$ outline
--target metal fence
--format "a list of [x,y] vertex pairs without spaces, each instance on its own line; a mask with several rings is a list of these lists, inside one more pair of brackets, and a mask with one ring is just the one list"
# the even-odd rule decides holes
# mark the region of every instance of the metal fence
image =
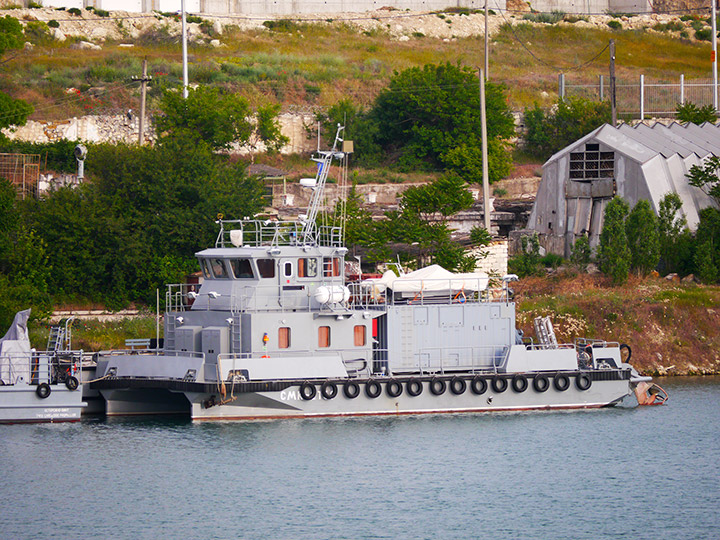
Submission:
[[[626,120],[643,119],[650,117],[675,117],[677,113],[676,109],[678,105],[691,102],[700,107],[713,104],[713,79],[697,79],[685,80],[684,75],[680,75],[678,80],[674,81],[660,80],[652,81],[641,75],[636,82],[616,80],[616,100],[618,117]],[[568,84],[564,74],[560,74],[558,93],[560,97],[577,96],[592,100],[604,100],[609,99],[610,91],[609,78],[601,75],[595,83],[573,84]]]

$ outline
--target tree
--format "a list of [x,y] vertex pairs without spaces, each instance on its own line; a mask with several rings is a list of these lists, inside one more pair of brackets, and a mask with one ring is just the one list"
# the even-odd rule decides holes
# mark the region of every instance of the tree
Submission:
[[627,280],[631,262],[631,254],[628,246],[625,223],[629,210],[628,204],[621,197],[614,197],[608,204],[605,210],[603,226],[600,236],[600,243],[598,251],[598,261],[602,272],[610,276],[614,284],[622,284]]
[[589,242],[588,236],[584,234],[584,235],[576,239],[573,245],[570,258],[571,262],[575,267],[584,272],[591,260],[592,251]]
[[531,109],[526,109],[524,115],[527,132],[525,138],[525,147],[528,153],[544,160],[556,152],[574,142],[590,132],[611,120],[610,102],[597,102],[577,97],[567,97],[559,99],[555,107],[549,111],[541,109],[537,104]]
[[[351,99],[345,98],[340,100],[323,112],[316,113],[315,120],[320,123],[325,144],[329,147],[333,144],[338,124],[344,126],[344,140],[354,140],[354,155],[358,163],[372,166],[380,162],[381,149],[375,142],[378,126],[370,120],[363,108],[354,104]],[[308,129],[309,136],[314,137],[314,126]]]
[[281,148],[289,142],[289,138],[282,134],[278,116],[281,108],[280,104],[269,104],[264,106],[260,106],[256,114],[255,137],[265,145],[269,152],[279,152]]
[[700,125],[705,122],[715,122],[717,119],[717,114],[712,104],[700,107],[690,101],[683,104],[679,104],[676,108],[677,118],[680,122],[688,122]]
[[658,220],[648,201],[643,199],[638,202],[629,214],[625,225],[628,246],[631,256],[631,268],[642,275],[646,275],[656,267],[659,261],[659,241]]
[[[387,153],[396,157],[397,164],[405,168],[433,170],[448,168],[459,172],[468,183],[480,181],[477,175],[481,144],[481,130],[478,83],[477,77],[469,68],[448,63],[412,68],[396,73],[391,79],[388,87],[378,95],[368,115],[376,127],[376,143]],[[514,121],[507,104],[503,85],[486,83],[486,100],[488,141],[503,141],[514,135]],[[489,145],[489,151],[494,154],[508,152],[504,144]],[[463,168],[459,166],[463,159],[472,161],[474,168]],[[504,172],[493,168],[490,172],[492,178],[499,178]],[[497,162],[489,156],[489,167]],[[452,154],[463,148],[461,157]]]
[[684,216],[679,213],[682,207],[682,202],[679,196],[672,192],[665,195],[661,201],[659,206],[658,217],[658,234],[660,261],[663,274],[678,271],[680,262],[679,251],[679,246],[681,237],[687,226],[687,222]]
[[695,252],[694,261],[697,274],[701,281],[708,283],[713,283],[720,280],[720,210],[713,208],[706,208],[700,211],[700,220],[695,237],[696,248]]
[[[0,91],[0,129],[16,125],[25,125],[28,116],[35,110],[32,106],[23,100],[15,99]],[[24,38],[22,26],[17,19],[9,16],[0,17],[0,56],[8,50],[20,48],[24,42]]]
[[203,141],[213,149],[226,149],[235,141],[244,144],[248,141],[253,131],[253,126],[249,119],[250,111],[247,101],[239,95],[224,93],[218,88],[201,86],[188,91],[188,97],[184,99],[181,92],[174,90],[164,92],[160,102],[161,114],[155,117],[156,130],[160,139],[186,139],[194,141]]
[[455,214],[460,211],[471,207],[474,201],[471,193],[467,190],[465,181],[458,175],[452,172],[446,174],[431,182],[420,186],[412,186],[403,193],[400,205],[403,210],[418,214],[426,221],[433,215],[438,213],[445,217]]
[[720,205],[720,178],[718,175],[720,172],[720,157],[712,156],[704,162],[702,166],[695,165],[691,166],[690,171],[686,175],[690,184],[703,190],[708,195],[715,200],[716,204]]

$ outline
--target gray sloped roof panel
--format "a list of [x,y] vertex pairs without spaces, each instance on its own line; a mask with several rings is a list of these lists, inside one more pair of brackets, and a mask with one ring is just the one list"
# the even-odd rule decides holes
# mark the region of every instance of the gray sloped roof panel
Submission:
[[671,149],[671,153],[664,156],[669,159],[670,155],[678,154],[685,158],[692,154],[701,155],[707,154],[709,150],[696,143],[698,142],[685,136],[685,132],[678,130],[676,131],[665,125],[656,122],[652,127],[648,128],[658,137],[662,138],[667,146]]
[[[673,136],[676,140],[669,138],[666,134],[655,128],[641,123],[631,129],[641,137],[645,145],[659,153],[665,158],[667,158],[678,153],[684,157],[694,153],[694,149],[687,146],[687,142],[677,136]],[[681,141],[686,144],[680,144]]]
[[710,154],[720,155],[720,132],[711,123],[704,127],[695,125],[691,123],[684,125],[676,123],[672,123],[667,129],[676,135],[681,137],[689,142],[696,148],[695,153],[700,157],[704,157]]
[[632,129],[616,128],[606,124],[599,130],[594,138],[599,141],[612,148],[614,151],[624,155],[640,163],[644,163],[657,155],[657,152],[648,147],[644,142],[643,137]]

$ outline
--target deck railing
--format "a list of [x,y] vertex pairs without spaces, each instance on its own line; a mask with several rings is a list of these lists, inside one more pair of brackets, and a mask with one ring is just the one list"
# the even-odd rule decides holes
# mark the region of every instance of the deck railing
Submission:
[[322,226],[313,229],[313,234],[306,241],[306,232],[307,224],[301,221],[245,220],[219,220],[220,230],[215,245],[218,248],[243,247],[257,247],[302,246],[306,245],[328,247],[342,247],[342,227]]

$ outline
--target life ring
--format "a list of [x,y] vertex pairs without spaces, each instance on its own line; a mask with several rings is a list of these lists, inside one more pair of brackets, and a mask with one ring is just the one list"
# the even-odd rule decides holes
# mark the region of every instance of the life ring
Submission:
[[446,390],[447,386],[446,382],[442,379],[435,377],[433,377],[429,383],[429,387],[432,394],[438,396],[443,394]]
[[578,373],[575,382],[578,389],[582,391],[588,390],[592,384],[592,380],[591,376],[587,373]]
[[478,375],[477,375],[471,380],[470,386],[472,393],[476,395],[480,395],[484,394],[487,390],[488,386],[486,379]]
[[533,388],[536,392],[541,393],[545,392],[549,389],[550,383],[549,378],[544,374],[537,374],[533,379]]
[[329,400],[334,398],[337,396],[338,390],[337,386],[334,382],[326,381],[321,385],[321,393],[324,398]]
[[508,385],[508,379],[496,376],[492,380],[491,384],[494,392],[499,393],[503,393],[507,389]]
[[568,375],[558,373],[554,375],[553,380],[553,385],[556,390],[560,392],[567,390],[569,388],[570,382]]
[[623,343],[622,345],[621,343],[619,347],[621,354],[624,347],[628,352],[627,360],[626,358],[625,363],[630,363],[630,360],[632,355],[632,351],[629,345]]
[[512,382],[512,386],[513,390],[517,393],[521,393],[525,391],[528,387],[528,380],[524,375],[518,374],[513,377]]
[[453,377],[450,382],[450,391],[455,395],[459,395],[463,394],[466,390],[467,384],[465,380],[459,377]]
[[66,387],[71,391],[77,390],[78,386],[79,386],[79,382],[77,378],[73,376],[68,376],[65,381]]
[[343,393],[347,399],[352,399],[357,398],[360,392],[360,387],[356,382],[348,381],[343,386]]
[[406,383],[406,390],[409,395],[413,397],[419,396],[423,390],[423,386],[422,381],[414,378],[410,378]]
[[374,380],[369,380],[365,386],[365,392],[368,397],[372,398],[376,398],[381,395],[382,389],[380,383]]
[[37,386],[36,391],[36,393],[39,398],[44,399],[50,396],[52,390],[49,384],[47,383],[41,383]]
[[310,383],[306,381],[301,384],[300,389],[300,394],[303,400],[312,400],[316,396],[317,390],[314,384]]
[[389,396],[394,398],[399,396],[402,394],[403,388],[402,384],[394,379],[390,379],[386,384],[386,391]]

